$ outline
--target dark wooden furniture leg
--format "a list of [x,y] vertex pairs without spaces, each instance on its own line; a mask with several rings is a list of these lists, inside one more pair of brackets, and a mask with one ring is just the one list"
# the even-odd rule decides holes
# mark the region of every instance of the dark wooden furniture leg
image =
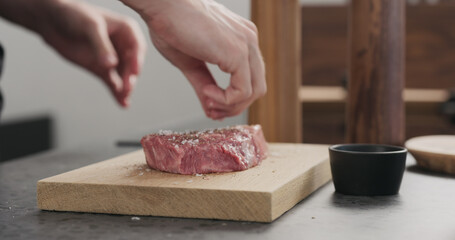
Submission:
[[301,84],[301,22],[299,0],[252,0],[251,4],[252,19],[258,27],[259,44],[263,55],[266,66],[266,77],[268,89],[266,96],[255,102],[249,109],[249,124],[261,124],[267,141],[274,142],[301,142],[302,122],[301,106],[298,97],[298,91]]
[[355,143],[374,143],[402,145],[404,141],[404,106],[402,94],[404,86],[405,72],[404,56],[405,46],[405,0],[352,0],[350,5],[349,22],[349,42],[350,46],[349,67],[349,89],[347,105],[347,141]]

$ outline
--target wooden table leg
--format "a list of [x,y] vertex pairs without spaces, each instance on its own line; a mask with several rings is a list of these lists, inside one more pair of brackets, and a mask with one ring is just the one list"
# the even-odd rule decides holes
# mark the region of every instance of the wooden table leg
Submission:
[[402,145],[404,141],[404,106],[402,94],[404,86],[405,72],[404,56],[405,46],[405,0],[352,0],[350,5],[349,28],[350,57],[349,62],[350,73],[349,80],[349,89],[347,105],[347,141],[355,143],[374,143]]
[[252,20],[257,25],[258,29],[259,44],[262,52],[266,67],[266,77],[268,89],[266,96],[255,102],[249,109],[249,123],[254,125],[258,123],[262,125],[265,136],[268,141],[275,142],[301,142],[301,134],[302,122],[301,105],[298,98],[298,90],[301,84],[301,9],[298,0],[251,0],[251,6]]

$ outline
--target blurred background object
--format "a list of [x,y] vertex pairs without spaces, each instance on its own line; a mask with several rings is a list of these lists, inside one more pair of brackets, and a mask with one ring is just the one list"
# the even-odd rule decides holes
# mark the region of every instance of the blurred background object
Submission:
[[[441,1],[425,1],[407,1],[406,12],[406,80],[404,96],[406,108],[406,139],[420,135],[443,134],[455,134],[455,128],[450,106],[452,106],[451,93],[455,87],[455,29],[452,25],[455,21],[455,1],[451,0]],[[345,106],[347,74],[348,43],[347,38],[347,24],[348,10],[345,5],[326,5],[322,6],[302,5],[302,86],[300,90],[299,97],[302,104],[303,118],[303,141],[315,143],[337,143],[345,141]]]

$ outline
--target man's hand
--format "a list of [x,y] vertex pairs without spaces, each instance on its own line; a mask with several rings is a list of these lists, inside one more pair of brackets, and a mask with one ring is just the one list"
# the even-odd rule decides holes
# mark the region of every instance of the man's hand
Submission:
[[0,0],[0,7],[5,11],[0,11],[0,15],[12,21],[22,25],[40,34],[45,41],[64,57],[78,65],[90,71],[99,77],[105,82],[120,105],[127,107],[129,103],[129,97],[144,60],[146,45],[142,34],[136,22],[126,17],[87,4],[81,1],[67,0]]
[[[264,65],[258,45],[257,30],[253,23],[237,15],[221,5],[211,0],[123,0],[124,3],[138,12],[148,25],[153,43],[163,56],[180,69],[193,86],[207,116],[213,119],[219,119],[240,114],[244,110],[255,100],[266,93],[265,72]],[[205,63],[217,64],[221,70],[231,75],[229,86],[225,89],[219,88]]]

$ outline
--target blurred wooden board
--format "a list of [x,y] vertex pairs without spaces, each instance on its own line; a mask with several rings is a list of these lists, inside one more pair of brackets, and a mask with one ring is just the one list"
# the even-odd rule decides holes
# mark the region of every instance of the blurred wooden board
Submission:
[[455,174],[455,135],[433,135],[431,136],[426,136],[418,137],[410,139],[405,143],[406,147],[416,160],[418,165],[424,168],[434,171],[447,173],[451,174]]
[[160,216],[270,222],[277,218],[311,193],[329,181],[331,177],[328,156],[328,145],[270,143],[270,155],[258,166],[245,171],[219,174],[209,174],[201,176],[172,174],[149,169],[145,161],[145,156],[141,150],[38,181],[37,192],[38,208],[47,210],[85,212],[136,215],[147,215]]

